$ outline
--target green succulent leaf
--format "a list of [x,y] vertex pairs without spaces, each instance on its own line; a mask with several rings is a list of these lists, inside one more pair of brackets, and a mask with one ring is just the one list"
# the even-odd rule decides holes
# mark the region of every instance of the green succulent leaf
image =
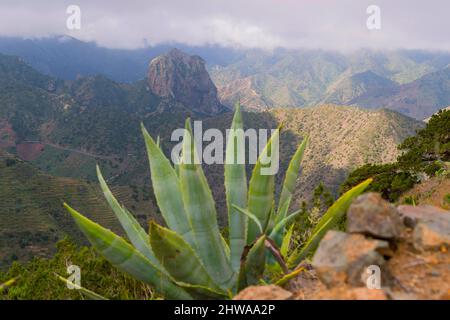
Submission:
[[287,216],[288,210],[292,199],[292,195],[289,195],[286,200],[283,204],[279,209],[277,214],[274,218],[274,225],[276,225],[277,224]]
[[196,299],[202,300],[219,299],[223,300],[224,299],[228,299],[229,295],[220,290],[216,290],[211,288],[198,285],[194,285],[181,282],[177,282],[175,283],[186,291]]
[[345,193],[337,200],[334,203],[321,218],[318,223],[314,228],[313,233],[317,232],[322,226],[324,224],[331,218],[333,223],[337,222],[347,211],[353,200],[361,194],[368,186],[373,180],[371,177],[351,189]]
[[279,213],[281,209],[282,209],[284,205],[293,195],[299,173],[301,162],[303,158],[304,153],[309,140],[309,136],[305,136],[302,142],[297,149],[289,164],[283,184],[278,207]]
[[109,205],[118,219],[126,233],[128,238],[135,247],[140,252],[154,264],[155,266],[160,267],[160,263],[156,258],[152,251],[148,240],[148,236],[146,232],[136,220],[133,216],[125,207],[121,206],[110,190],[106,182],[103,177],[101,172],[99,166],[97,166],[97,174],[100,185],[106,199]]
[[72,287],[80,292],[90,299],[93,300],[110,300],[94,292],[76,284],[61,276],[57,274],[56,275],[57,279],[58,279],[66,284],[71,285]]
[[85,217],[66,204],[64,204],[65,207],[72,216],[80,229],[85,235],[94,248],[101,254],[111,263],[119,269],[130,274],[137,279],[153,286],[159,292],[169,299],[193,299],[187,292],[175,285],[167,275],[159,269],[148,259],[126,241],[109,230],[104,228]]
[[292,258],[293,263],[297,264],[307,257],[309,253],[316,249],[320,241],[328,230],[334,227],[347,211],[353,200],[363,192],[372,181],[373,179],[369,178],[345,193],[329,208],[312,231],[312,236],[310,237],[305,245],[296,256]]
[[230,253],[231,255],[230,248],[230,247],[226,241],[222,234],[221,233],[221,237],[222,243],[225,249],[226,254],[228,258],[229,260],[230,258]]
[[241,157],[245,157],[245,144],[242,117],[239,102],[235,107],[235,112],[228,138],[226,153],[226,159],[224,167],[224,179],[228,212],[229,240],[230,246],[231,264],[234,271],[238,272],[239,270],[242,253],[246,244],[246,237],[248,220],[246,216],[239,213],[232,205],[233,204],[243,208],[247,207],[247,183],[245,167],[245,161],[239,161]]
[[189,119],[187,118],[185,134],[183,141],[183,157],[180,166],[180,170],[181,192],[185,208],[192,230],[196,245],[197,252],[212,279],[223,288],[229,288],[232,284],[234,275],[219,229],[217,222],[217,215],[213,198],[199,161],[191,128]]
[[[271,173],[266,172],[274,162],[267,159],[275,160],[276,164],[274,165],[278,166],[278,158],[272,158],[272,156],[278,154],[280,126],[274,133],[261,153],[256,164],[255,164],[249,184],[248,201],[248,211],[252,212],[258,219],[261,223],[264,231],[269,222],[270,213],[274,199],[275,172]],[[258,227],[253,221],[249,221],[247,237],[247,243],[252,243],[261,233]]]
[[190,245],[180,236],[173,231],[170,230],[151,222],[150,227],[150,243],[157,257],[161,263],[175,281],[203,287],[220,292],[220,288],[216,285],[209,275],[199,258]]
[[261,235],[256,241],[249,249],[249,247],[245,248],[249,251],[245,252],[244,253],[241,263],[240,274],[239,272],[238,291],[239,291],[250,285],[257,285],[260,281],[262,279],[265,268],[266,258],[265,243],[266,239],[265,235]]
[[[282,243],[284,231],[285,231],[284,225],[280,225],[281,228],[274,232],[273,231],[278,224],[282,221],[284,220],[287,215],[288,210],[292,198],[291,194],[284,203],[277,214],[273,220],[272,218],[271,224],[272,224],[270,229],[267,231],[271,233],[270,238],[280,247]],[[289,220],[284,224],[286,224],[291,220]]]
[[280,249],[280,251],[283,257],[287,258],[288,257],[288,253],[292,239],[293,232],[295,225],[295,223],[293,223],[290,227],[285,235],[284,235]]
[[269,238],[271,239],[275,239],[279,238],[282,239],[282,235],[284,230],[284,227],[293,220],[296,216],[302,212],[302,210],[298,210],[284,218],[279,222],[277,223],[271,232]]
[[235,205],[233,205],[231,206],[237,210],[237,211],[245,216],[246,216],[252,220],[258,228],[259,233],[262,234],[264,231],[260,221],[259,220],[256,216],[249,211],[243,208],[241,208]]
[[159,208],[168,227],[182,236],[189,244],[195,248],[195,242],[192,234],[191,229],[184,206],[182,197],[181,184],[176,172],[169,161],[148,133],[142,124],[142,130],[147,150],[150,168],[152,184],[156,200]]

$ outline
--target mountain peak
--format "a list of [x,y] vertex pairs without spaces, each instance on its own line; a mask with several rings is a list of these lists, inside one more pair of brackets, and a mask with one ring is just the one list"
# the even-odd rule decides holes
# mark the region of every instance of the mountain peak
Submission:
[[223,112],[225,108],[219,101],[217,95],[217,90],[206,69],[204,60],[200,57],[195,55],[192,56],[178,49],[174,48],[167,53],[154,58],[150,63],[148,71],[148,83],[151,91],[157,96],[164,99],[172,99],[182,104],[189,109],[195,112],[212,115]]

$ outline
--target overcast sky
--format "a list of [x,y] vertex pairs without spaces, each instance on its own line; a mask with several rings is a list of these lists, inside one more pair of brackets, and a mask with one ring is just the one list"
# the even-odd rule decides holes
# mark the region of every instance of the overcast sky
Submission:
[[[121,48],[135,48],[163,42],[179,42],[193,45],[218,44],[228,46],[269,48],[280,47],[294,48],[299,47],[350,50],[362,47],[381,48],[410,48],[450,50],[450,0],[444,0],[333,0],[144,0],[95,0],[27,0],[0,0],[0,36],[11,36],[39,37],[60,34],[67,34],[83,40],[95,41],[102,46]],[[81,29],[69,31],[66,26],[68,15],[65,11],[69,5],[78,5],[81,10]],[[381,11],[381,30],[367,30],[366,21],[369,16],[366,12],[368,5],[377,5]]]

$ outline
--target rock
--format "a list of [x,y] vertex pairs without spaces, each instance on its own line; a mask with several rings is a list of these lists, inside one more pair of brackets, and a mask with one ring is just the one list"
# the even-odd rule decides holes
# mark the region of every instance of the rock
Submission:
[[369,289],[366,287],[359,287],[355,288],[346,286],[342,286],[318,292],[311,299],[318,300],[387,300],[388,298],[384,291],[380,289]]
[[387,294],[393,299],[421,299],[429,299],[433,300],[440,299],[445,293],[450,292],[450,254],[438,250],[417,252],[408,241],[399,244],[394,256],[386,262],[385,268],[392,278],[390,289]]
[[293,295],[292,293],[278,286],[274,285],[267,285],[265,286],[251,286],[246,288],[233,298],[233,300],[286,300],[290,299]]
[[428,250],[439,249],[443,247],[450,247],[450,212],[440,208],[428,205],[412,206],[403,205],[398,207],[399,212],[404,220],[405,225],[414,228],[413,235],[413,244],[416,249],[421,250]]
[[410,206],[412,205],[401,205],[397,207],[398,211],[405,224],[412,228],[420,221],[426,220],[447,219],[447,221],[450,217],[450,211],[445,210],[439,207],[428,205]]
[[402,222],[395,207],[386,201],[377,193],[367,193],[358,197],[351,205],[347,213],[347,231],[351,233],[361,233],[369,235],[376,238],[387,239],[399,238],[402,227]]
[[196,112],[209,115],[213,115],[221,113],[227,109],[218,101],[217,90],[206,69],[204,60],[198,56],[191,56],[177,49],[173,49],[166,54],[154,58],[150,63],[148,74],[148,84],[151,91],[157,96],[161,98],[172,99],[180,103],[190,110]]
[[283,288],[295,293],[294,294],[293,300],[308,300],[313,298],[311,297],[319,291],[327,290],[326,289],[325,285],[321,282],[317,276],[315,271],[306,269],[293,279],[291,279]]
[[[382,268],[385,262],[384,258],[379,251],[389,247],[388,242],[379,240],[374,240],[366,239],[362,234],[348,234],[338,231],[328,231],[322,240],[313,258],[312,264],[319,278],[326,286],[331,287],[347,283],[353,286],[365,286],[367,277],[370,275],[367,268],[372,265],[376,265]],[[384,276],[382,270],[381,275]]]
[[440,249],[443,247],[450,247],[450,232],[449,223],[446,224],[439,221],[420,221],[414,229],[413,238],[415,248],[421,250],[427,250]]

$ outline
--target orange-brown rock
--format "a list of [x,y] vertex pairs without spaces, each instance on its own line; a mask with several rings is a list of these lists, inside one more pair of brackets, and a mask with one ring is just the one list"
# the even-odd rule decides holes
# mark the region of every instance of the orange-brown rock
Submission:
[[375,265],[382,268],[385,261],[379,250],[386,250],[389,246],[386,241],[367,239],[362,234],[347,234],[343,232],[331,230],[327,232],[320,244],[313,258],[312,265],[321,281],[329,287],[340,285],[346,283],[355,286],[359,286],[366,285],[365,281],[368,275],[367,268],[370,266]]

